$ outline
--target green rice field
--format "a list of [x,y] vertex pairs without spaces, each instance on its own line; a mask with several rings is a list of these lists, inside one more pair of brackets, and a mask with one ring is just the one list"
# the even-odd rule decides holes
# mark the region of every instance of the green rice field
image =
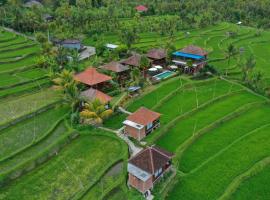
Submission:
[[[140,95],[124,103],[123,107],[131,113],[143,106],[161,114],[161,126],[145,138],[141,144],[147,146],[156,145],[174,153],[173,166],[176,174],[158,199],[169,200],[244,200],[249,199],[268,200],[270,196],[269,190],[270,180],[269,160],[270,152],[270,104],[269,99],[253,92],[241,84],[242,72],[239,63],[253,54],[256,59],[256,70],[263,72],[264,87],[269,88],[270,81],[269,54],[270,31],[259,31],[253,28],[226,23],[222,23],[214,26],[190,31],[187,37],[184,30],[174,34],[174,45],[179,49],[191,44],[201,46],[209,52],[209,63],[215,67],[222,76],[198,80],[192,79],[186,75],[177,76],[145,88]],[[63,106],[60,92],[51,88],[51,83],[46,69],[37,68],[36,61],[40,53],[40,46],[36,42],[3,30],[0,41],[0,200],[34,200],[47,199],[64,200],[68,199],[85,200],[141,200],[143,196],[127,187],[127,174],[128,146],[112,132],[122,127],[122,123],[128,115],[118,112],[104,122],[104,127],[112,129],[111,132],[88,126],[72,127],[67,115],[70,111],[69,107]],[[164,46],[169,38],[156,33],[141,33],[138,41],[132,47],[144,52],[151,48]],[[243,51],[229,61],[225,58],[227,46],[232,43]],[[122,44],[117,34],[103,35],[105,43]],[[94,38],[86,37],[83,44],[95,46]],[[233,37],[229,36],[230,31],[237,34]]]

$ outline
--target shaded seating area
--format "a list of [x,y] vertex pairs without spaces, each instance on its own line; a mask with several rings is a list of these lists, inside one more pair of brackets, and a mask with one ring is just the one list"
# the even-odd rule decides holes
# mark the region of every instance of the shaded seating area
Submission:
[[91,87],[96,88],[96,89],[101,88],[106,85],[108,85],[108,81],[112,80],[112,77],[106,75],[98,72],[95,68],[89,67],[91,68],[88,68],[84,71],[75,75],[74,78],[77,81]]
[[121,61],[120,62],[121,64],[126,65],[132,67],[139,67],[140,65],[141,57],[143,57],[139,54],[135,54],[133,55],[128,58]]
[[160,65],[164,67],[166,64],[167,51],[164,49],[152,49],[148,51],[146,55],[148,58],[152,60],[152,65]]
[[140,109],[128,116],[126,120],[122,123],[125,125],[125,134],[136,139],[140,141],[142,139],[152,132],[154,130],[160,126],[160,113],[155,112],[144,107],[141,107]]
[[173,58],[172,62],[176,65],[180,67],[184,73],[190,73],[192,74],[197,72],[201,69],[207,64],[207,60],[208,52],[206,51],[202,48],[197,46],[191,45],[173,53]]
[[151,191],[154,187],[155,183],[167,172],[171,169],[172,163],[173,154],[167,151],[156,146],[146,148],[133,157],[129,159],[128,164],[128,185],[136,189],[147,197],[151,195]]
[[130,71],[129,67],[122,64],[118,62],[114,61],[111,62],[101,67],[101,69],[103,69],[109,71],[110,71],[116,74],[117,76],[118,83],[124,83],[125,80],[129,79],[130,75],[129,74]]

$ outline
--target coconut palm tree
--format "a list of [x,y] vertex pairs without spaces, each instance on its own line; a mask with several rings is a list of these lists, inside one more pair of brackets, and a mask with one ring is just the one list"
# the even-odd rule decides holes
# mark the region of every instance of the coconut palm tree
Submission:
[[237,50],[235,46],[232,44],[231,44],[226,48],[228,49],[224,52],[226,53],[226,57],[228,60],[228,66],[230,64],[231,58],[232,58],[237,54]]
[[131,85],[138,85],[140,80],[140,70],[137,68],[133,68],[135,69],[132,69],[130,76],[131,74]]
[[110,109],[106,109],[105,106],[100,100],[96,99],[91,102],[87,103],[85,103],[84,108],[80,113],[80,116],[83,122],[86,123],[98,125],[102,124],[104,120],[113,114],[113,111]]
[[76,112],[77,111],[81,100],[80,98],[80,94],[79,90],[77,86],[77,82],[74,80],[73,76],[73,72],[69,71],[64,69],[62,72],[57,74],[57,78],[53,79],[53,81],[57,88],[62,89],[64,94],[63,99],[71,106],[72,112]]
[[254,57],[254,56],[251,55],[246,61],[242,69],[243,73],[243,81],[246,82],[248,78],[249,73],[253,71],[253,70],[256,65],[256,61]]

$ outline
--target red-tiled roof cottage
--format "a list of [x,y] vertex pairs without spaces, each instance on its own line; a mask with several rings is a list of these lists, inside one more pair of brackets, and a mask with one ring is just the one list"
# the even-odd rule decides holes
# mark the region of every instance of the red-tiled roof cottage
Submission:
[[92,87],[102,83],[104,83],[108,81],[112,80],[112,77],[106,75],[98,72],[95,68],[89,68],[84,71],[75,75],[74,78],[77,81],[85,84]]
[[128,175],[129,173],[128,184],[131,186],[135,188],[146,196],[150,195],[150,191],[154,186],[155,182],[161,177],[162,177],[164,173],[168,171],[171,167],[171,162],[173,155],[173,154],[162,149],[154,146],[155,147],[150,147],[143,150],[133,157],[128,161]]
[[129,136],[134,138],[138,140],[140,140],[142,139],[152,132],[152,131],[160,126],[160,114],[143,107],[141,107],[141,108],[132,114],[128,116],[126,120],[122,123],[125,125],[125,134],[129,135]]
[[145,6],[143,5],[139,5],[135,7],[136,11],[139,12],[147,12],[148,10],[149,9]]

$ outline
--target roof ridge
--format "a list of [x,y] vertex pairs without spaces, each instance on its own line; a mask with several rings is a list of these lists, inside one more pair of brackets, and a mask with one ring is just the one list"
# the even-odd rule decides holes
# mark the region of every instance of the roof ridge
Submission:
[[155,146],[153,146],[153,149],[160,154],[170,159],[170,157],[162,152],[155,148]]
[[146,148],[142,150],[128,160],[129,161],[133,159],[134,158],[135,158],[147,150],[147,148]]
[[152,169],[152,173],[154,174],[155,173],[154,169],[154,165],[152,151],[152,147],[148,148],[150,149],[150,161]]

